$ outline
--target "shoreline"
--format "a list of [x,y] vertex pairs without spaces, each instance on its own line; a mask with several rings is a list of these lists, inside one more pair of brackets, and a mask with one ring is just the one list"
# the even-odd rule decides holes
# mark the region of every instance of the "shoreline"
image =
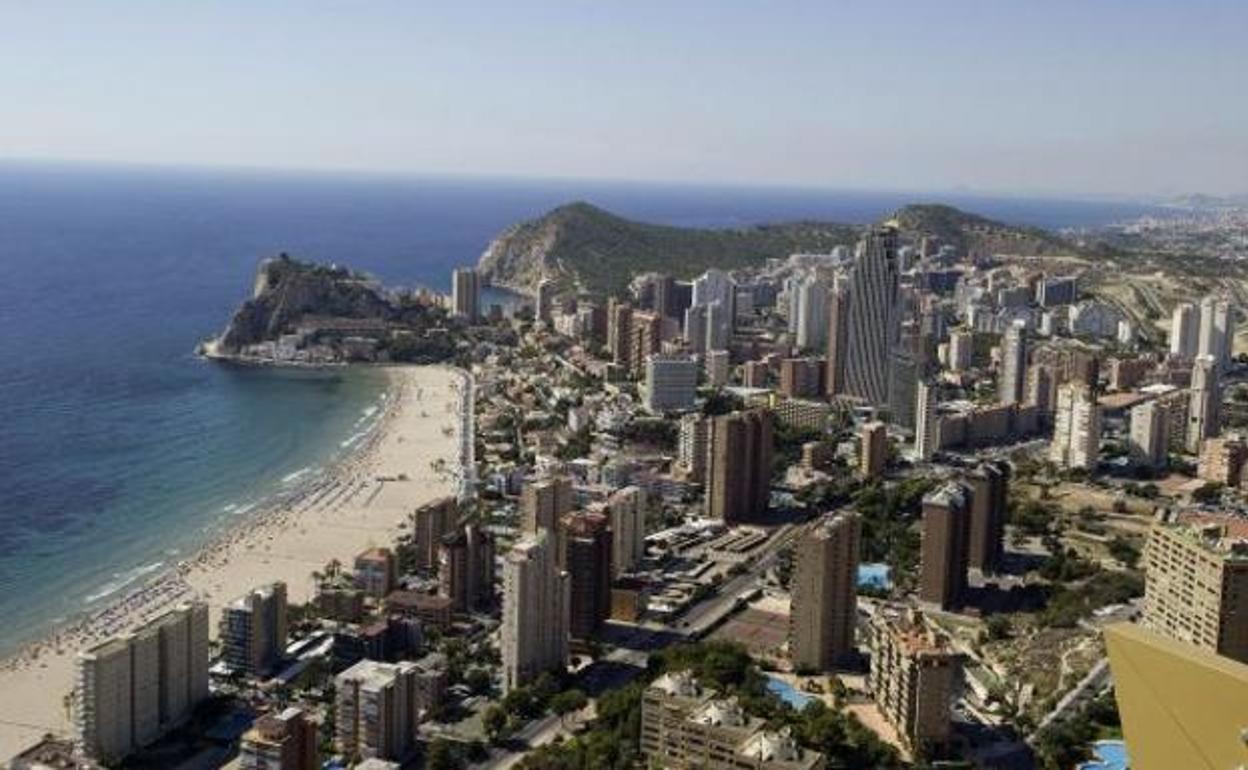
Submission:
[[61,698],[71,692],[75,652],[142,625],[182,601],[198,598],[209,602],[211,636],[215,638],[219,608],[256,585],[280,579],[286,581],[291,603],[303,603],[312,596],[311,573],[335,558],[347,564],[366,547],[389,544],[407,527],[413,508],[436,497],[455,493],[462,474],[459,439],[462,428],[463,372],[446,366],[386,366],[388,379],[382,409],[366,433],[331,462],[232,522],[227,520],[189,555],[126,588],[98,608],[71,619],[0,659],[0,758],[6,759],[35,741],[44,733],[66,734],[71,726]]

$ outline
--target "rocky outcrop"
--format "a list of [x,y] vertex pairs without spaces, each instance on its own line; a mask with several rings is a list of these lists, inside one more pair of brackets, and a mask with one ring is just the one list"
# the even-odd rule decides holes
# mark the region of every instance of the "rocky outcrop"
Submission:
[[279,257],[263,260],[259,265],[252,295],[235,313],[222,334],[213,342],[213,351],[219,355],[236,355],[247,346],[276,339],[281,335],[291,331],[305,316],[316,316],[355,319],[391,320],[397,312],[376,283],[359,274],[343,268],[315,265],[297,261],[283,254]]

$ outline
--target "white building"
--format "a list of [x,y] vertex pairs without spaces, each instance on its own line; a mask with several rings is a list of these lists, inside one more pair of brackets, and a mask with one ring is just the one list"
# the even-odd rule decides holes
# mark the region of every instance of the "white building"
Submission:
[[709,384],[715,387],[722,387],[728,383],[730,371],[730,355],[727,349],[712,349],[707,351],[704,362],[706,376]]
[[646,493],[640,487],[633,485],[618,490],[611,495],[607,502],[607,507],[612,537],[612,578],[635,571],[644,557],[645,543]]
[[1060,468],[1094,470],[1098,462],[1101,431],[1100,408],[1090,391],[1083,384],[1071,382],[1063,385],[1058,389],[1054,432],[1049,455],[1051,461]]
[[1191,377],[1190,399],[1186,443],[1186,448],[1189,453],[1198,454],[1205,439],[1218,435],[1220,430],[1221,392],[1219,380],[1218,363],[1214,356],[1202,354],[1195,359]]
[[1200,313],[1196,306],[1190,303],[1180,303],[1175,308],[1172,315],[1170,338],[1170,354],[1176,358],[1189,359],[1196,357],[1199,348],[1200,328]]
[[973,357],[973,334],[966,330],[955,330],[951,332],[948,350],[949,368],[956,372],[962,372],[971,369]]
[[554,538],[549,531],[543,529],[520,540],[505,557],[501,637],[504,691],[510,691],[531,681],[543,672],[561,670],[566,666],[568,656],[569,602],[569,576],[557,567]]
[[402,760],[410,753],[415,743],[419,717],[417,677],[420,670],[418,664],[407,662],[394,664],[365,659],[335,676],[336,695],[335,738],[337,751],[349,757],[357,756],[363,759]]
[[1221,371],[1230,363],[1233,332],[1230,325],[1230,304],[1223,298],[1210,296],[1201,300],[1198,356],[1212,356]]
[[1140,467],[1156,469],[1166,466],[1169,443],[1169,419],[1163,404],[1153,400],[1135,406],[1130,413],[1129,453],[1133,463]]
[[452,282],[452,315],[466,319],[471,322],[475,322],[480,316],[479,307],[480,283],[479,276],[475,269],[469,268],[458,268],[453,271]]

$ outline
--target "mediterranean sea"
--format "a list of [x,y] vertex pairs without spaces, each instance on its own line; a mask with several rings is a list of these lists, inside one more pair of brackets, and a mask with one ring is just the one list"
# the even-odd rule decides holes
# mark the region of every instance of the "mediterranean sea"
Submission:
[[204,540],[343,452],[377,412],[384,392],[383,378],[370,371],[288,371],[231,367],[203,362],[192,355],[196,342],[220,330],[249,290],[258,259],[284,251],[301,258],[341,263],[373,273],[388,284],[446,289],[453,266],[474,263],[492,236],[509,224],[579,198],[626,216],[674,225],[727,226],[806,218],[866,223],[907,202],[942,201],[1006,221],[1052,228],[1103,223],[1144,212],[1139,205],[947,195],[694,187],[690,186],[127,168],[61,164],[0,163],[0,618],[0,653],[11,651],[61,621],[98,606],[187,554]]

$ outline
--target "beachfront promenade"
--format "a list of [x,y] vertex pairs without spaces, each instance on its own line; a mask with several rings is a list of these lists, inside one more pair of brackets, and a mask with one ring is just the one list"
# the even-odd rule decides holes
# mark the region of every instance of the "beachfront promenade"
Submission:
[[70,721],[65,699],[72,689],[74,654],[109,637],[138,627],[182,600],[196,596],[209,602],[213,634],[221,606],[257,585],[279,579],[288,583],[291,602],[305,602],[313,593],[311,573],[334,559],[347,563],[359,550],[392,543],[408,522],[413,509],[427,501],[450,494],[472,494],[472,378],[468,373],[443,367],[395,367],[388,370],[392,380],[386,407],[372,434],[359,443],[351,453],[266,509],[256,511],[231,531],[190,558],[82,622],[28,648],[0,665],[0,763],[38,739],[43,733],[69,734]]

